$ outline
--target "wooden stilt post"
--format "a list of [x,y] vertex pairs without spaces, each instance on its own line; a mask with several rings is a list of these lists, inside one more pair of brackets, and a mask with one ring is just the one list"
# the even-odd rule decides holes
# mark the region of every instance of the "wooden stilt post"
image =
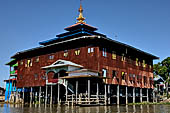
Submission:
[[148,89],[147,87],[147,102],[149,102],[149,98]]
[[51,92],[50,101],[50,105],[52,105],[52,104],[53,92],[52,94],[53,90],[53,86],[51,84]]
[[39,106],[41,103],[41,85],[39,88]]
[[99,83],[97,83],[97,94],[96,92],[97,96],[97,101],[99,105]]
[[46,84],[46,88],[45,101],[45,106],[47,104],[47,100],[48,92],[47,93],[48,89],[48,86]]
[[72,96],[72,107],[74,104],[73,93]]
[[32,104],[32,88],[31,86],[30,98],[30,104]]
[[126,106],[128,103],[128,87],[126,85]]
[[142,88],[140,88],[140,102],[142,102]]
[[108,84],[108,104],[110,104],[110,84]]
[[16,92],[15,101],[17,104],[18,100],[18,89],[16,87]]
[[60,106],[60,84],[58,82],[58,103]]
[[117,85],[117,105],[119,105],[119,95],[120,97],[119,92],[119,85]]
[[66,95],[65,93],[66,97],[66,104],[68,101],[68,81],[66,81]]
[[24,92],[24,86],[23,89],[23,104],[24,102],[24,95],[25,97]]
[[133,87],[133,103],[135,103],[135,87]]
[[76,82],[76,103],[77,105],[78,95],[78,79]]
[[90,105],[90,78],[88,81],[88,99]]
[[105,83],[105,105],[107,105],[107,87]]
[[156,91],[152,90],[153,96],[153,102],[155,102],[155,92]]

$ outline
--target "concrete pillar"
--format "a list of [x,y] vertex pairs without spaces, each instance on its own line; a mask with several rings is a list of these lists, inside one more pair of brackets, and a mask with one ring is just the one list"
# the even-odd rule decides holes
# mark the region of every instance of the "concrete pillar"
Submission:
[[107,105],[107,88],[106,83],[104,86],[105,86],[104,90],[105,88],[105,105]]
[[117,85],[117,105],[119,105],[119,85]]
[[47,93],[48,89],[48,86],[46,84],[46,88],[45,101],[45,106],[47,104],[47,100],[48,92]]
[[41,103],[41,85],[39,88],[39,106]]
[[78,79],[76,82],[76,103],[77,105],[78,95]]
[[148,89],[147,87],[147,102],[149,102],[149,98]]
[[135,95],[136,91],[135,93],[135,87],[133,87],[133,103],[135,103]]
[[31,86],[30,97],[30,104],[32,104],[32,98],[33,100],[32,95],[32,88]]
[[23,89],[23,104],[24,102],[24,95],[25,97],[24,92],[24,86]]
[[108,84],[108,104],[110,104],[110,96],[111,98],[110,89],[110,84]]
[[53,92],[52,94],[53,90],[53,86],[51,84],[51,91],[50,102],[51,106],[52,104]]
[[126,106],[128,103],[128,87],[126,85]]
[[142,88],[140,88],[140,102],[142,102]]
[[58,82],[58,104],[60,104],[60,84]]
[[88,99],[90,105],[90,80],[88,80]]

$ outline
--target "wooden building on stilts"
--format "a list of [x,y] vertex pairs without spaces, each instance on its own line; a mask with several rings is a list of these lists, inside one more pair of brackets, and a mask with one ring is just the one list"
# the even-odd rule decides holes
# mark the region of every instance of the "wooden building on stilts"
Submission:
[[77,23],[69,27],[65,28],[66,32],[58,35],[53,39],[41,42],[40,43],[41,47],[34,48],[16,53],[15,55],[10,58],[17,60],[16,92],[15,97],[18,94],[23,103],[34,103],[55,104],[78,105],[99,105],[122,104],[132,103],[145,101],[150,102],[154,101],[153,84],[153,60],[159,58],[155,56],[133,47],[123,43],[113,40],[109,38],[108,39],[106,35],[96,32],[98,29],[89,25],[84,22],[83,11],[82,5],[80,5],[79,12],[79,16],[77,19]]

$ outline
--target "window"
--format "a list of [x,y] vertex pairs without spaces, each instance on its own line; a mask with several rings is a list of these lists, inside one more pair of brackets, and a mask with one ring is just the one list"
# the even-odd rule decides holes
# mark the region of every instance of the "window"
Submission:
[[106,69],[102,69],[102,73],[103,77],[106,77],[107,75],[107,70]]
[[106,48],[103,48],[103,56],[106,57],[107,57],[107,55]]
[[140,80],[140,75],[137,75],[137,81],[139,84]]
[[21,65],[23,65],[23,61],[21,59],[20,64]]
[[94,48],[88,48],[88,53],[93,53],[94,52]]
[[112,51],[112,59],[116,59],[116,52],[114,51]]
[[149,68],[152,69],[152,67],[153,66],[149,65]]
[[133,74],[133,81],[135,81],[135,74]]
[[123,72],[121,73],[122,77],[122,80],[125,80],[125,72]]
[[39,62],[39,57],[40,56],[36,57],[35,62]]
[[54,55],[49,55],[49,59],[51,60],[54,59]]
[[138,66],[138,61],[139,61],[137,57],[136,59],[136,66]]
[[150,86],[154,85],[153,84],[153,79],[154,78],[150,77]]
[[25,65],[25,67],[31,67],[32,65],[32,60],[30,59],[28,59]]
[[80,55],[80,50],[78,49],[76,50],[75,51],[75,55]]
[[143,60],[143,67],[145,68],[146,67],[145,60]]
[[21,74],[19,78],[22,80],[23,78],[23,76]]
[[121,61],[125,61],[125,54],[122,54],[122,56]]
[[112,72],[112,77],[116,77],[117,73],[114,69]]
[[145,75],[144,77],[144,85],[146,85],[147,81],[147,77]]
[[131,83],[133,83],[133,74],[129,74],[129,78]]
[[63,56],[66,57],[68,56],[68,52],[69,51],[65,50]]
[[38,80],[38,74],[34,74],[35,81],[36,80]]

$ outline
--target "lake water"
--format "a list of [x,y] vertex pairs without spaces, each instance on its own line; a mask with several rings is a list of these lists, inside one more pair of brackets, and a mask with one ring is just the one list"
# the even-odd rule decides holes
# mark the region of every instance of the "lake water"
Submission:
[[170,113],[170,105],[131,105],[127,106],[123,105],[117,106],[118,105],[108,106],[101,106],[85,107],[73,106],[75,107],[69,106],[55,106],[49,107],[51,106],[44,107],[43,105],[39,106],[38,105],[36,106],[22,105],[16,104],[18,105],[8,104],[1,104],[0,107],[0,113]]

